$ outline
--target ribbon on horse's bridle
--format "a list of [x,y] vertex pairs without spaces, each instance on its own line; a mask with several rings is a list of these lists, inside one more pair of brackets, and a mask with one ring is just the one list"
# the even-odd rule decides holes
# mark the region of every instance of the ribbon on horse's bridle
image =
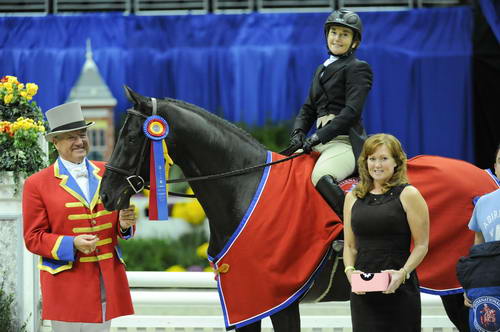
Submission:
[[[187,182],[191,182],[212,180],[245,174],[270,166],[291,160],[305,154],[305,151],[279,160],[267,163],[260,164],[242,169],[225,172],[217,174],[203,176],[166,180],[166,184]],[[146,188],[144,179],[139,175],[147,146],[147,140],[145,140],[141,148],[141,152],[139,161],[136,166],[134,171],[128,171],[112,165],[108,162],[105,166],[106,169],[112,172],[125,176],[127,181],[136,194]],[[147,116],[134,109],[128,109],[127,113],[131,115],[135,115],[145,119],[149,116]],[[168,191],[170,195],[182,197],[188,197],[192,198],[196,197],[195,195],[172,192]],[[157,102],[156,98],[151,98],[152,102],[153,115],[157,115]]]

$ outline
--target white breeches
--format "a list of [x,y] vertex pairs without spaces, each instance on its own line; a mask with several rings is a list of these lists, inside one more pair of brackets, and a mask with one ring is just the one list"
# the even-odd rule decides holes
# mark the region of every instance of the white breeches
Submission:
[[348,135],[340,135],[325,144],[320,144],[314,147],[313,150],[319,152],[320,156],[318,159],[312,172],[311,179],[314,185],[316,185],[320,178],[326,175],[330,175],[338,182],[343,180],[353,173],[355,168],[355,159]]

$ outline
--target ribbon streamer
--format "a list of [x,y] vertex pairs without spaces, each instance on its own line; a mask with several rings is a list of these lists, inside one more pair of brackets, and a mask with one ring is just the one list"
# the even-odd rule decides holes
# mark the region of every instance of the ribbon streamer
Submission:
[[150,166],[150,184],[149,207],[149,220],[168,220],[168,213],[167,190],[166,179],[168,175],[167,171],[169,167],[168,162],[166,167],[166,160],[171,161],[166,150],[166,144],[162,141],[167,135],[169,131],[169,126],[165,119],[156,115],[154,115],[147,118],[143,126],[144,133],[151,141]]

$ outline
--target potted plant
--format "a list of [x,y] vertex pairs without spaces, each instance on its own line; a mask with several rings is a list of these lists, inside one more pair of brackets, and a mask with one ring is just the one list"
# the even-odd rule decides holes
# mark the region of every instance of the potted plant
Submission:
[[38,86],[33,83],[24,84],[18,81],[17,77],[13,76],[5,76],[0,79],[0,177],[3,177],[0,182],[4,182],[11,177],[15,185],[14,195],[18,193],[20,185],[22,179],[38,171],[46,166],[46,155],[41,146],[40,139],[45,131],[42,112],[39,106],[32,99],[38,90]]

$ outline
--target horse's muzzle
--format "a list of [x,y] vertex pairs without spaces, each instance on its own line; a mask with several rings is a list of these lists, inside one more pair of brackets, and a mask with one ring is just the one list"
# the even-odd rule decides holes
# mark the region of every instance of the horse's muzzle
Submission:
[[114,210],[114,206],[112,206],[111,201],[106,193],[100,193],[100,197],[103,204],[106,210],[110,211]]

